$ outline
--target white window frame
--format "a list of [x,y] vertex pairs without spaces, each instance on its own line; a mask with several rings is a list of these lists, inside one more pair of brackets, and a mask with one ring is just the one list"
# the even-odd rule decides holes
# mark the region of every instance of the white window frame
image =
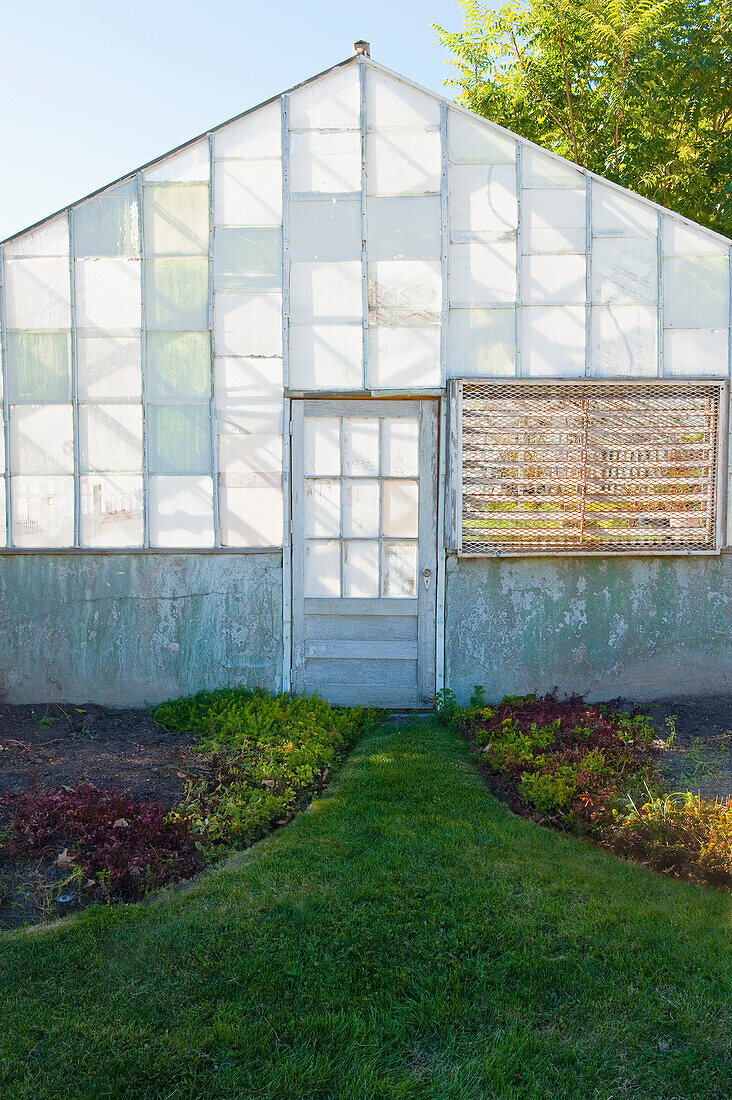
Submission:
[[[714,377],[635,378],[579,378],[555,377],[547,378],[471,377],[450,378],[448,384],[447,506],[445,516],[445,543],[447,550],[467,558],[580,557],[637,557],[717,556],[728,546],[727,525],[730,442],[730,382],[728,378]],[[463,486],[462,407],[464,384],[475,384],[488,387],[562,387],[579,389],[601,385],[643,389],[655,388],[670,389],[679,386],[719,387],[719,413],[717,433],[715,491],[716,506],[715,547],[702,549],[677,547],[666,549],[648,547],[623,549],[542,548],[524,550],[512,547],[478,551],[463,547]]]

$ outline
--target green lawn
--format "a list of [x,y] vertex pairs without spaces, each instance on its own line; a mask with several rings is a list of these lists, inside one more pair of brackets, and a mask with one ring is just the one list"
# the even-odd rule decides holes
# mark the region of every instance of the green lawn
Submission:
[[456,734],[430,723],[384,727],[363,738],[328,792],[290,825],[182,891],[172,891],[146,906],[88,911],[64,926],[5,934],[1,939],[0,1095],[19,1100],[52,1097],[264,1100],[397,1098],[551,1100],[729,1100],[732,963],[728,937],[730,896],[687,885],[617,861],[603,851],[516,818],[489,796]]

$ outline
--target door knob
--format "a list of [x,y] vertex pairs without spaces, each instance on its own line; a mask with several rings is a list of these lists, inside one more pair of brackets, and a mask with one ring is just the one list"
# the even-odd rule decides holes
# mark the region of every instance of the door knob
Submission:
[[431,571],[429,568],[425,568],[422,570],[422,574],[425,579],[428,579],[431,575]]

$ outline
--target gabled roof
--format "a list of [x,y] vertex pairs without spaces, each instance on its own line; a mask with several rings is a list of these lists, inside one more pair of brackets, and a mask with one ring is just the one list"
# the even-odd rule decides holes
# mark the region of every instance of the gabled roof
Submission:
[[0,241],[0,247],[8,243],[115,186],[130,180],[139,172],[153,168],[171,156],[184,151],[204,139],[278,101],[284,96],[303,88],[348,65],[363,64],[439,102],[447,102],[451,110],[458,112],[494,133],[521,143],[523,147],[536,150],[546,157],[641,203],[646,207],[673,218],[679,222],[707,235],[721,244],[732,248],[732,239],[688,218],[565,158],[435,92],[363,55],[354,55],[191,138],[185,142],[57,210],[34,223]]

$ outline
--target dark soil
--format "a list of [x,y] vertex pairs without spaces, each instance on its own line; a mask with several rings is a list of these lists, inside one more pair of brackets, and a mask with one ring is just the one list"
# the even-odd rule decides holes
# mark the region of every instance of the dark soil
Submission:
[[652,719],[658,737],[667,742],[668,748],[659,755],[658,766],[670,791],[690,791],[708,799],[732,797],[732,696],[692,699],[687,697],[663,699],[652,703],[633,704],[623,700],[620,709],[630,709],[634,706]]
[[[210,758],[193,752],[194,735],[170,734],[152,720],[147,711],[107,709],[93,704],[53,704],[36,706],[0,706],[0,792],[78,784],[86,781],[98,786],[121,788],[135,798],[161,802],[171,808],[181,799],[186,781],[207,773],[211,769]],[[69,880],[69,873],[47,859],[20,861],[4,858],[0,843],[0,928],[11,928],[60,916],[102,900],[97,889],[85,890]]]

